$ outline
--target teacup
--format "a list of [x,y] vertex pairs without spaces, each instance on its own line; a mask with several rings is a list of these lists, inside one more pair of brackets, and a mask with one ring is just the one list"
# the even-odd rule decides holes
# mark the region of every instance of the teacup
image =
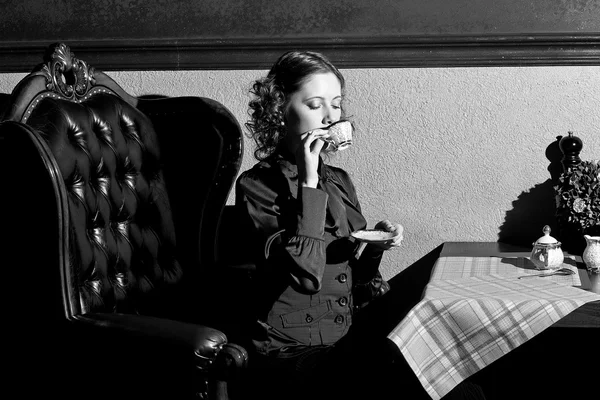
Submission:
[[351,122],[347,120],[341,120],[334,123],[323,129],[327,131],[328,136],[322,139],[327,143],[327,147],[325,149],[326,152],[334,152],[338,151],[343,150],[352,145],[352,137],[354,128]]

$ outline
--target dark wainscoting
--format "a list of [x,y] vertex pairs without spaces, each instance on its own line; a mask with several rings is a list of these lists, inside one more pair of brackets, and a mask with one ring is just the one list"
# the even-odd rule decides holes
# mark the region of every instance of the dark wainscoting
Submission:
[[308,49],[324,52],[341,68],[459,67],[474,66],[600,65],[600,3],[596,0],[393,0],[325,0],[318,2],[310,0],[191,0],[100,0],[92,3],[64,0],[41,2],[37,0],[19,0],[3,6],[0,16],[0,72],[27,72],[39,62],[45,48],[53,42],[66,42],[78,57],[103,70],[268,69],[281,52],[291,49]]
[[[215,42],[187,39],[173,43],[169,41],[89,41],[73,40],[65,41],[77,57],[102,70],[205,70],[268,69],[277,57],[287,50],[300,49],[319,51],[327,55],[338,67],[345,68],[457,67],[492,66],[587,65],[600,65],[600,35],[590,35],[484,36],[471,37],[459,36],[413,37],[407,38],[347,40],[334,42],[309,40],[223,40]],[[40,62],[42,54],[50,42],[38,43],[0,43],[0,72],[28,72],[31,66]]]

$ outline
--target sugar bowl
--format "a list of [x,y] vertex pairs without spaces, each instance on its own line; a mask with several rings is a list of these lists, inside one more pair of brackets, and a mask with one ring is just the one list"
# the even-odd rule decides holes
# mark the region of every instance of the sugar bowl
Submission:
[[533,247],[530,258],[531,262],[535,265],[538,270],[554,270],[560,268],[564,260],[564,255],[559,241],[550,235],[551,228],[547,225],[543,229],[544,236],[540,237],[537,241],[533,243]]

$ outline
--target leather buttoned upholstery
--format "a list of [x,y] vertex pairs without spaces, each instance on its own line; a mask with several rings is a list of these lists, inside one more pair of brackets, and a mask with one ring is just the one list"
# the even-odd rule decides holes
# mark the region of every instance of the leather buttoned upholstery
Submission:
[[64,180],[70,209],[71,238],[70,242],[72,261],[77,269],[81,312],[105,310],[116,311],[136,310],[136,303],[156,287],[179,281],[182,271],[175,255],[175,235],[169,202],[161,167],[159,143],[151,122],[146,116],[119,97],[109,93],[99,93],[80,103],[46,97],[33,109],[26,123],[45,138],[56,159],[61,174]]

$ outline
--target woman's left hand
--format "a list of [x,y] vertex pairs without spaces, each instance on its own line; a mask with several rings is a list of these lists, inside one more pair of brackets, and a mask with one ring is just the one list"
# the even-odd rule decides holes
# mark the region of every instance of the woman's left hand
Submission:
[[374,228],[376,229],[394,233],[393,237],[383,242],[369,243],[369,245],[382,250],[387,250],[399,247],[403,239],[403,233],[404,229],[401,224],[393,224],[388,220],[382,220],[376,224]]

